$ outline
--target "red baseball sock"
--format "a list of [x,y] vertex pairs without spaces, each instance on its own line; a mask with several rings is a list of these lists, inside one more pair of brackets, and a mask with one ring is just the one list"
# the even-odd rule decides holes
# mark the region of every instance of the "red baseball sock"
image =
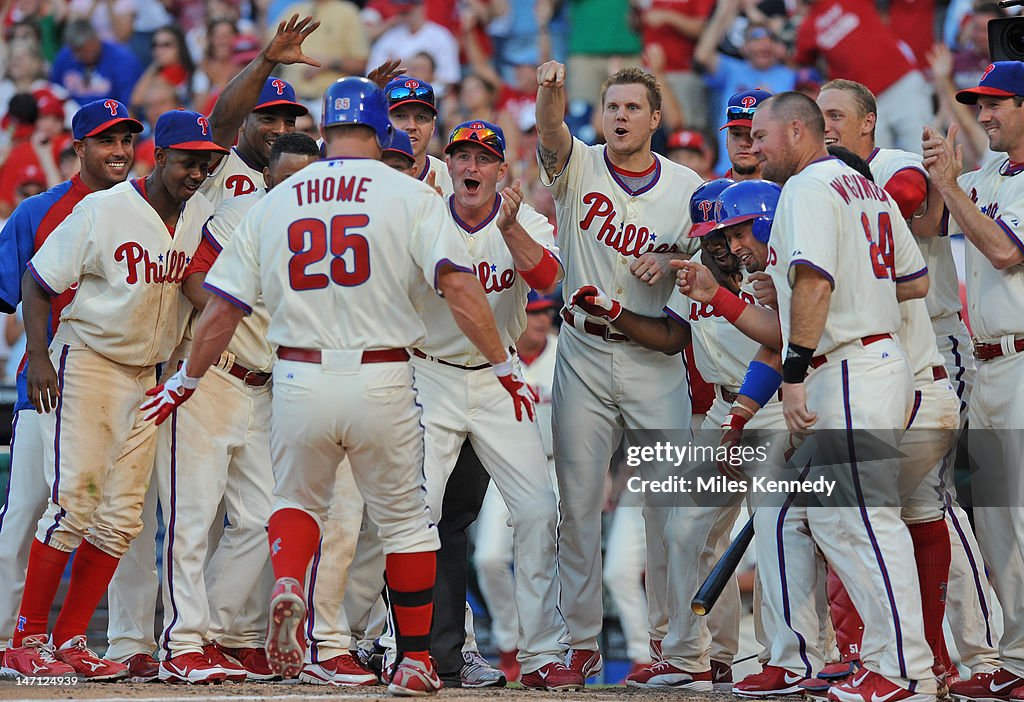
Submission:
[[13,638],[13,647],[20,647],[25,637],[40,634],[45,634],[48,629],[49,612],[71,553],[54,548],[34,539],[31,544],[24,592],[21,604],[18,621]]
[[829,566],[827,578],[827,593],[832,621],[836,636],[836,641],[840,654],[840,661],[845,662],[859,660],[860,656],[859,652],[864,630],[863,622],[838,574]]
[[433,608],[433,591],[436,575],[436,556],[434,551],[425,552],[388,554],[386,558],[386,579],[396,627],[396,646],[399,654],[426,661],[429,654]]
[[914,547],[921,592],[922,608],[926,641],[937,659],[941,661],[943,657],[944,641],[942,627],[944,615],[946,589],[951,558],[951,553],[948,528],[944,519],[931,522],[907,525]]
[[90,620],[107,589],[117,567],[119,559],[101,550],[84,539],[75,554],[69,588],[53,631],[53,642],[58,647],[78,635],[85,634]]
[[304,585],[306,573],[320,540],[321,535],[319,525],[311,515],[299,509],[285,508],[274,512],[268,522],[268,537],[270,545],[271,561],[275,578],[290,577]]

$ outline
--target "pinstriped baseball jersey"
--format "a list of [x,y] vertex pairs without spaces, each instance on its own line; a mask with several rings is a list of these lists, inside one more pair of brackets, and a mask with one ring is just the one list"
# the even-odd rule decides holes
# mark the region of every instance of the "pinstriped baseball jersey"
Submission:
[[436,285],[437,271],[447,264],[469,273],[472,262],[462,238],[444,211],[444,203],[433,190],[377,161],[365,159],[332,159],[312,164],[273,189],[246,216],[208,274],[205,286],[249,312],[262,294],[271,318],[267,336],[269,343],[315,349],[366,349],[417,347],[425,338],[425,328],[411,301],[427,285]]
[[[692,170],[655,155],[655,180],[640,191],[632,192],[607,160],[604,146],[588,146],[573,137],[570,153],[562,171],[551,178],[541,169],[540,180],[550,188],[555,201],[560,249],[566,272],[563,288],[568,292],[587,284],[597,285],[631,311],[647,316],[659,316],[673,289],[674,279],[671,275],[651,287],[630,273],[630,265],[645,253],[690,250],[700,243],[687,237],[691,224],[687,205],[689,198],[702,181]],[[578,335],[584,343],[597,347],[605,343],[571,328],[568,333]],[[595,318],[592,322],[605,323]]]
[[[264,304],[260,301],[253,306],[252,314],[244,318],[237,328],[227,350],[237,357],[238,362],[250,369],[267,372],[272,368],[274,360],[274,350],[265,338],[270,319]],[[231,239],[246,213],[256,205],[266,194],[266,190],[260,189],[253,193],[224,200],[217,208],[213,216],[204,226],[203,235],[216,250],[220,251]]]
[[[979,340],[993,340],[1005,335],[1024,332],[1024,266],[1019,265],[1003,270],[997,270],[972,242],[966,240],[966,279],[968,310],[972,331]],[[1024,178],[1021,167],[1012,167],[1004,154],[987,161],[979,170],[963,174],[958,179],[959,185],[986,215],[995,220],[1017,248],[1024,250]],[[949,235],[961,232],[954,218],[948,217]]]
[[885,191],[832,156],[813,162],[785,183],[776,213],[769,250],[769,272],[776,286],[783,337],[788,342],[795,265],[808,265],[825,275],[833,287],[826,324],[817,347],[817,354],[825,354],[838,346],[873,334],[896,333],[900,326],[901,318],[895,292],[895,283],[924,275],[927,271],[923,257],[897,207]]
[[[745,335],[732,324],[715,312],[710,304],[699,303],[689,298],[675,288],[665,307],[667,315],[681,324],[688,324],[692,334],[694,358],[701,375],[707,382],[723,386],[734,391],[740,386],[749,364],[759,349],[759,344]],[[756,304],[751,283],[746,278],[741,285],[740,296],[749,304]],[[702,262],[703,252],[698,252],[693,260]]]
[[[464,240],[470,255],[474,271],[481,282],[504,345],[508,347],[513,346],[526,327],[526,315],[525,308],[530,287],[516,271],[512,256],[497,225],[502,201],[501,195],[496,193],[494,207],[487,219],[475,227],[471,227],[459,218],[455,211],[453,195],[447,198],[445,204],[446,211]],[[418,348],[428,355],[466,366],[476,366],[486,363],[487,359],[458,328],[446,303],[430,289],[417,299],[417,308],[427,325],[427,338]],[[557,256],[558,250],[554,243],[553,228],[547,219],[523,202],[516,218],[530,236]]]
[[182,276],[199,243],[202,225],[214,211],[207,199],[197,192],[182,208],[173,236],[138,188],[143,187],[139,181],[129,181],[83,199],[40,248],[28,265],[37,281],[53,295],[79,283],[78,294],[61,315],[61,324],[66,323],[90,348],[116,362],[133,366],[149,366],[166,360],[180,340],[193,306],[180,291]]
[[[925,300],[931,319],[954,315],[961,310],[958,275],[948,237],[940,235],[935,237],[915,237],[929,270],[930,284]],[[870,168],[876,182],[884,188],[891,178],[897,173],[907,168],[919,171],[927,178],[927,174],[921,166],[921,157],[917,154],[896,149],[883,149],[875,148],[868,160]]]
[[453,183],[447,168],[447,164],[442,160],[429,155],[427,157],[427,167],[424,172],[420,174],[419,179],[424,182],[429,172],[434,172],[435,176],[435,183],[441,190],[443,196],[448,197],[453,193]]
[[265,184],[262,169],[246,162],[234,146],[227,155],[223,157],[218,165],[201,186],[200,191],[216,207],[225,199],[249,194],[265,188]]

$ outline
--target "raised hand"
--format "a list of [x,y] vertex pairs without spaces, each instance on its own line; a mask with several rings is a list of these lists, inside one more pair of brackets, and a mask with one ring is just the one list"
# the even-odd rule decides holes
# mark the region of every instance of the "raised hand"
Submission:
[[516,179],[511,187],[506,187],[501,191],[502,203],[498,217],[497,224],[499,231],[503,231],[517,222],[517,215],[524,198],[520,185],[520,181]]
[[308,16],[300,20],[298,14],[294,14],[285,22],[279,23],[277,32],[264,51],[265,58],[270,62],[287,65],[301,63],[320,68],[321,62],[303,53],[302,44],[306,37],[318,28],[320,24],[319,20],[314,20],[312,16]]
[[383,89],[389,82],[400,75],[406,73],[406,68],[400,67],[401,60],[399,59],[385,61],[381,64],[373,69],[367,74],[367,78]]
[[566,69],[564,65],[556,61],[551,60],[538,67],[537,72],[537,82],[540,87],[552,89],[560,89],[565,87]]

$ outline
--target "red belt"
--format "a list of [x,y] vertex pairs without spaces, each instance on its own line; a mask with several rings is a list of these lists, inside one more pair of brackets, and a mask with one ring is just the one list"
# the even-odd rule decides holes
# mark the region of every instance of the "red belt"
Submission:
[[932,369],[933,376],[933,380],[937,381],[945,379],[948,379],[948,374],[944,366],[934,366]]
[[[890,334],[886,333],[884,334],[871,335],[863,337],[859,340],[862,345],[866,346],[881,340],[892,338]],[[820,355],[812,358],[810,364],[811,368],[815,369],[826,363],[828,359],[826,355]]]
[[[629,337],[621,333],[613,332],[610,326],[600,324],[586,320],[583,325],[583,331],[591,335],[603,338],[607,341],[628,341]],[[575,327],[573,314],[566,308],[562,308],[561,315],[564,321]]]
[[[404,362],[409,360],[408,350],[401,348],[392,348],[389,349],[362,351],[361,363],[366,364],[392,362]],[[277,352],[279,359],[308,363],[320,364],[322,356],[321,350],[315,349],[304,349],[288,347],[280,347]]]
[[[973,347],[973,354],[975,358],[981,361],[986,361],[1001,357],[1005,354],[1001,345],[997,343],[989,344],[974,342]],[[1014,350],[1018,353],[1024,352],[1024,338],[1014,340]]]
[[[241,380],[246,385],[254,387],[261,387],[266,385],[272,378],[272,374],[257,371],[249,369],[235,361],[230,368],[224,369],[228,374]],[[182,363],[179,363],[177,368],[181,369]]]
[[480,370],[490,368],[492,364],[488,363],[475,366],[465,366],[449,362],[439,358],[433,357],[429,357],[424,353],[418,349],[413,349],[412,354],[418,358],[429,360],[444,365],[456,368],[463,370],[472,371]]

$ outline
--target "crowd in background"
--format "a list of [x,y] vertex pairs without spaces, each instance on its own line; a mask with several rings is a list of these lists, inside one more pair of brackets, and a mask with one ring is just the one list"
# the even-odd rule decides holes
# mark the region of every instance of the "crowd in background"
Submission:
[[[954,0],[947,6],[932,0],[568,0],[122,0],[8,0],[4,3],[0,84],[0,224],[22,200],[70,177],[77,167],[68,126],[77,106],[98,97],[117,97],[147,126],[168,109],[183,107],[209,114],[221,89],[256,53],[279,22],[294,13],[315,15],[322,23],[305,48],[324,65],[317,69],[302,65],[284,67],[281,72],[316,116],[325,87],[341,76],[363,73],[387,59],[401,58],[410,76],[431,82],[439,94],[438,128],[430,151],[438,156],[449,127],[470,117],[482,117],[501,125],[509,141],[510,178],[520,178],[530,203],[554,220],[553,204],[536,176],[534,109],[537,65],[551,57],[568,64],[570,104],[567,121],[576,136],[591,144],[600,139],[598,95],[605,76],[624,65],[642,64],[659,77],[667,95],[655,148],[710,178],[727,170],[723,133],[718,131],[729,95],[757,86],[774,92],[796,88],[815,96],[823,81],[837,75],[864,83],[879,97],[879,114],[892,117],[878,126],[878,144],[919,151],[921,123],[961,123],[967,168],[974,167],[988,150],[985,135],[966,108],[951,99],[955,90],[972,84],[988,63],[987,23],[1007,13],[990,0]],[[153,148],[148,129],[136,147],[136,173],[145,175],[152,166]],[[297,128],[318,136],[314,117],[303,117]]]

